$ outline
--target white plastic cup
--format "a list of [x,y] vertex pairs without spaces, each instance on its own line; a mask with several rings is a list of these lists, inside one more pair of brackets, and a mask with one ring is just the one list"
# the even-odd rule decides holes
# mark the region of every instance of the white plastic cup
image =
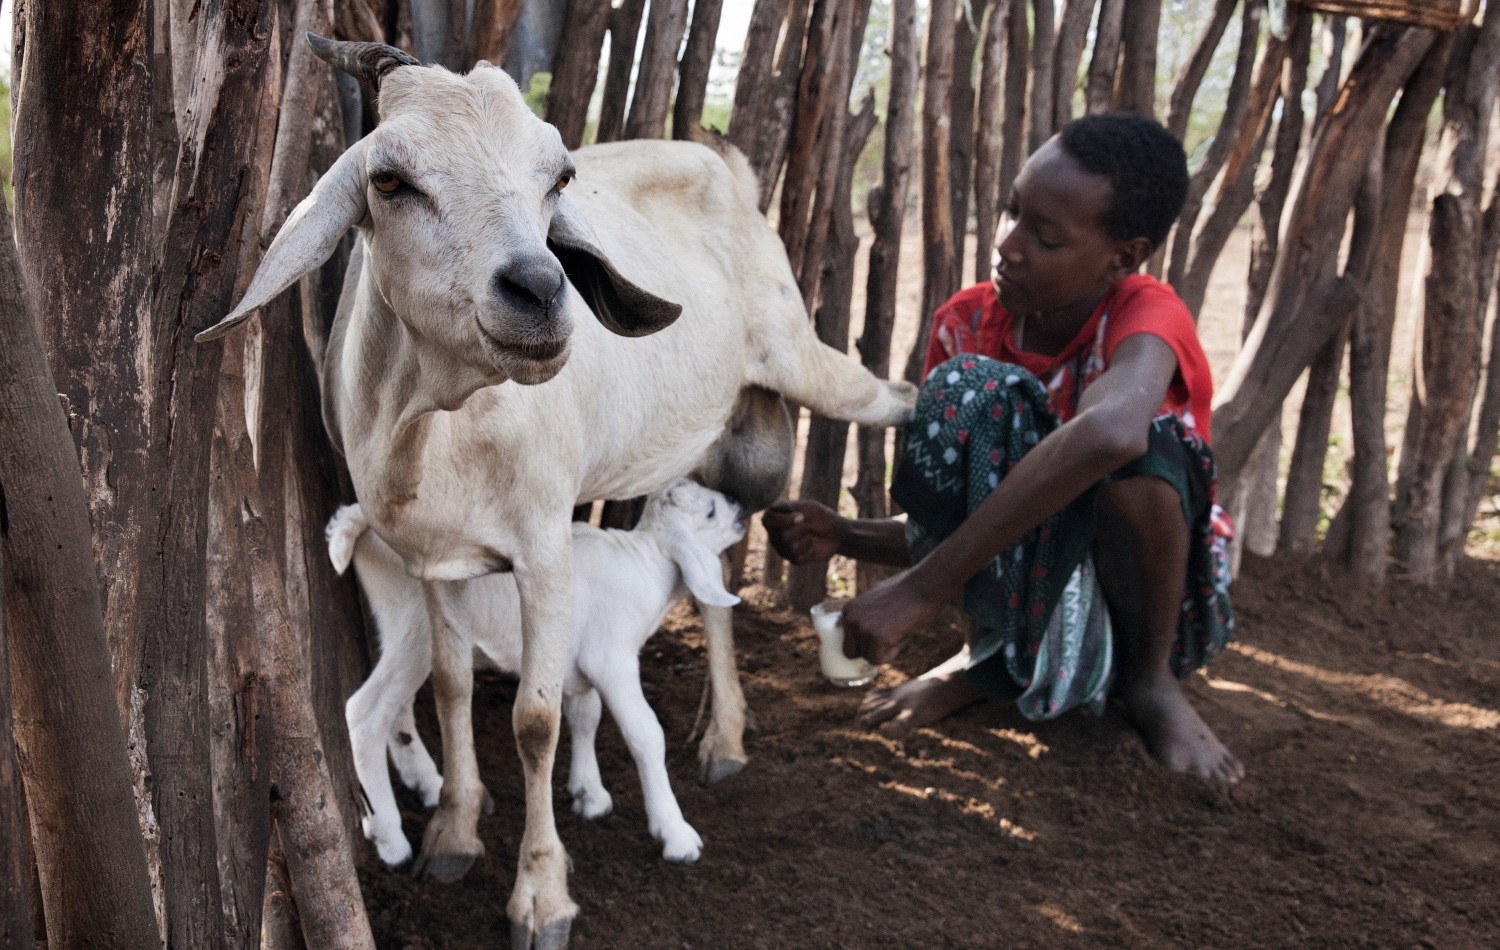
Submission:
[[814,629],[819,638],[819,663],[824,676],[832,683],[841,687],[858,687],[866,685],[874,679],[878,671],[878,667],[861,658],[849,659],[843,652],[844,631],[841,620],[845,600],[836,598],[823,601],[812,608],[810,612]]

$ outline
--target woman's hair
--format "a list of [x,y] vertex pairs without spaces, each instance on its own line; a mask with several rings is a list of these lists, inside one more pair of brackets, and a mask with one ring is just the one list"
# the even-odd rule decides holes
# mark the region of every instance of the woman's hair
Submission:
[[1109,178],[1114,196],[1101,224],[1116,241],[1145,236],[1155,248],[1161,245],[1185,203],[1188,181],[1186,156],[1181,142],[1157,121],[1131,113],[1109,113],[1086,116],[1069,123],[1058,133],[1063,150],[1089,172]]

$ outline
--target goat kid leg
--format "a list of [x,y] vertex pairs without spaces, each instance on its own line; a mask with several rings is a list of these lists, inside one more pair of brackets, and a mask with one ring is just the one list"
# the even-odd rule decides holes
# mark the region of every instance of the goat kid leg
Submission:
[[609,814],[613,806],[612,799],[603,784],[596,753],[595,741],[602,714],[602,705],[598,691],[592,688],[574,695],[565,695],[563,700],[564,716],[570,727],[571,762],[568,789],[573,799],[573,812],[590,820],[601,818]]
[[567,890],[568,858],[557,833],[552,794],[552,777],[559,732],[562,693],[572,633],[573,575],[571,532],[565,519],[557,520],[558,529],[521,546],[535,558],[514,564],[520,598],[522,621],[522,656],[520,681],[513,710],[514,732],[523,769],[526,811],[516,881],[506,912],[512,924],[512,947],[545,950],[566,946],[577,908]]
[[389,866],[401,865],[411,857],[412,849],[402,830],[399,810],[393,793],[386,758],[387,744],[395,752],[400,734],[409,737],[409,742],[421,743],[411,718],[411,699],[427,676],[431,665],[431,639],[425,628],[419,631],[389,631],[380,658],[367,680],[347,701],[345,711],[355,769],[370,812],[361,818],[364,835],[375,844],[380,859]]
[[423,585],[431,623],[434,690],[441,728],[445,774],[437,809],[427,825],[414,873],[449,883],[459,880],[485,851],[476,831],[485,791],[479,777],[472,724],[473,669],[470,631],[459,620],[454,601],[460,582],[427,581]]
[[705,784],[714,784],[737,775],[749,761],[742,745],[746,721],[746,705],[739,680],[734,649],[731,608],[706,605],[699,602],[698,606],[704,626],[711,698],[710,720],[699,746],[700,780]]
[[666,748],[664,733],[642,690],[637,662],[612,664],[607,677],[596,684],[619,728],[635,761],[643,792],[650,834],[663,843],[663,857],[670,862],[695,863],[701,854],[702,840],[699,834],[685,819],[671,787],[665,761]]
[[[429,809],[437,806],[443,781],[442,776],[417,730],[413,710],[413,700],[409,699],[398,712],[387,746],[390,757],[404,786],[418,793],[424,806]],[[430,642],[427,663],[430,668]]]

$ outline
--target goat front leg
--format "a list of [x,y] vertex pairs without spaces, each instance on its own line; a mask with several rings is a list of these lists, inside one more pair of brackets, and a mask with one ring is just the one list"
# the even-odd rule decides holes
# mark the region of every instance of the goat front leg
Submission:
[[512,947],[551,950],[566,946],[576,907],[566,889],[568,858],[557,833],[553,808],[552,777],[559,734],[562,692],[571,643],[573,595],[572,537],[566,519],[558,519],[557,530],[532,539],[526,549],[530,558],[514,563],[522,614],[522,656],[520,681],[513,709],[514,730],[524,778],[526,811],[515,885],[506,910],[512,926]]
[[663,856],[666,860],[681,863],[695,863],[700,856],[703,845],[700,835],[685,819],[671,786],[665,761],[666,749],[664,734],[657,717],[644,696],[640,681],[638,661],[632,656],[628,662],[615,662],[595,683],[621,732],[636,764],[642,788],[650,833],[663,844]]
[[460,620],[455,604],[460,582],[427,581],[423,585],[432,631],[432,668],[435,696],[442,737],[444,776],[438,806],[426,828],[414,873],[448,883],[459,880],[485,851],[476,831],[485,791],[479,777],[472,722],[472,698],[473,686],[471,633]]
[[698,606],[704,627],[711,699],[710,720],[699,745],[700,780],[705,784],[713,784],[736,776],[749,762],[742,743],[746,722],[746,705],[739,678],[735,657],[731,608],[707,605],[699,602]]

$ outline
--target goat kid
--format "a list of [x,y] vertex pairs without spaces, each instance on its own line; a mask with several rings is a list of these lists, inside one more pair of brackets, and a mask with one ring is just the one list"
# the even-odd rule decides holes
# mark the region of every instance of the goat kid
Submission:
[[[197,339],[221,337],[330,256],[350,227],[360,231],[321,368],[325,426],[345,460],[365,517],[422,585],[432,637],[433,678],[442,729],[445,779],[417,860],[417,872],[456,881],[484,851],[476,830],[484,797],[471,732],[472,645],[461,618],[465,585],[494,571],[514,571],[524,644],[513,723],[526,787],[526,820],[508,912],[517,947],[564,947],[577,909],[567,890],[567,856],[556,830],[551,784],[573,621],[572,508],[579,502],[646,495],[687,474],[733,498],[748,512],[764,508],[784,491],[792,460],[792,428],[783,397],[830,418],[883,427],[907,420],[915,388],[883,381],[816,338],[781,243],[758,210],[758,185],[743,155],[684,142],[629,141],[568,152],[555,129],[533,116],[512,79],[484,62],[462,77],[381,44],[339,43],[309,37],[318,56],[363,79],[378,94],[379,125],[338,159],[288,217],[235,310]],[[744,703],[734,668],[728,608],[703,607],[713,693],[712,719],[700,751],[715,774],[728,774],[743,764]]]
[[[745,534],[738,507],[717,492],[685,479],[648,498],[637,528],[627,532],[574,523],[574,632],[563,690],[563,713],[572,730],[569,788],[575,813],[592,820],[608,815],[614,804],[602,781],[594,745],[603,702],[618,725],[638,768],[651,835],[662,843],[665,860],[692,863],[701,855],[702,839],[683,816],[667,775],[663,732],[641,689],[638,656],[673,604],[689,592],[700,602],[728,608],[740,601],[724,587],[719,555]],[[412,700],[431,669],[431,635],[420,582],[408,575],[400,557],[372,531],[358,504],[341,507],[326,526],[330,558],[341,575],[352,561],[379,631],[382,655],[368,679],[345,705],[355,767],[369,806],[362,828],[386,864],[396,866],[409,859],[413,851],[403,832],[385,760],[387,749],[405,784],[419,793],[428,807],[436,805],[443,780],[414,727]],[[476,661],[511,674],[521,669],[520,600],[512,575],[494,574],[470,582],[461,596],[458,620],[472,632]]]

